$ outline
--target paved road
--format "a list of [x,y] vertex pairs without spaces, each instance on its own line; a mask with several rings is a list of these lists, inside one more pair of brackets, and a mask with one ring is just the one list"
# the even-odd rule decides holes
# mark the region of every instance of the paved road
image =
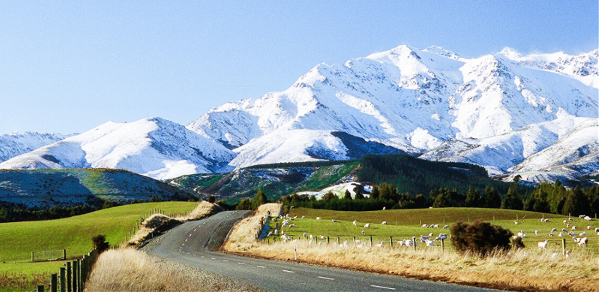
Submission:
[[171,230],[144,247],[145,251],[151,254],[236,279],[242,282],[264,288],[271,291],[497,291],[494,290],[436,282],[415,280],[396,276],[367,273],[290,262],[256,259],[215,252],[222,244],[232,226],[248,213],[245,211],[230,211],[219,213],[203,220],[187,222]]

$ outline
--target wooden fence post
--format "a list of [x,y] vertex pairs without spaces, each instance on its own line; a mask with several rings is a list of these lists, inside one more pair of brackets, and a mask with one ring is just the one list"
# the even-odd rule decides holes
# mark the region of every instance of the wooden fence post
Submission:
[[562,238],[562,253],[565,257],[566,251],[566,242],[565,238]]
[[442,253],[444,253],[444,240],[442,237],[441,240]]
[[372,238],[372,234],[370,237],[370,247],[372,247],[373,239]]
[[39,292],[44,292],[45,286],[43,285],[38,285],[37,290]]
[[67,272],[67,282],[66,280],[67,286],[67,292],[71,292],[72,290],[72,285],[71,287],[72,282],[72,278],[71,280],[72,274],[72,269],[71,262],[67,262],[66,264]]
[[340,239],[341,238],[337,237],[337,244],[339,247],[340,243]]
[[82,272],[83,270],[82,265],[83,261],[80,259],[77,260],[78,269],[77,276],[78,274],[77,281],[77,291],[81,292],[82,290]]
[[51,274],[51,284],[50,288],[51,292],[58,292],[57,286],[58,284],[57,274],[55,273],[53,274]]
[[327,236],[327,245],[329,245],[329,236]]
[[393,248],[393,240],[391,235],[390,238],[390,247]]
[[66,260],[66,249],[63,249],[63,260]]
[[65,267],[60,267],[60,271],[59,269],[60,275],[60,291],[62,292],[66,292],[66,271]]
[[76,260],[72,262],[72,290],[73,292],[77,292],[78,290],[78,285],[77,287],[79,271],[78,270],[78,263]]
[[31,252],[31,262],[32,262],[36,261],[34,259],[34,252]]
[[354,235],[353,238],[354,248],[356,245],[356,239]]
[[414,251],[416,251],[416,237],[414,236],[413,235],[412,240],[414,248]]

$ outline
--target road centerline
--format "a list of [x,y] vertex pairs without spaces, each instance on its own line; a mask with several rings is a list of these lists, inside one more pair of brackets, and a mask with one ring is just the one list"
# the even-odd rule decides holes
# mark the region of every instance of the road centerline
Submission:
[[328,280],[334,281],[336,279],[327,277],[318,276],[318,278]]
[[382,289],[392,290],[396,290],[395,288],[382,286],[374,285],[369,285],[372,287]]

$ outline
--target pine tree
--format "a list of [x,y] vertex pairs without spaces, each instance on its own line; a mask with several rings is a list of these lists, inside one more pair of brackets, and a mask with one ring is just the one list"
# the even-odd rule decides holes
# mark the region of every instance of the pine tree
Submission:
[[514,181],[510,187],[506,196],[502,202],[501,207],[503,209],[522,210],[524,206],[522,201],[519,197],[519,192],[518,183]]
[[352,200],[351,194],[347,188],[345,191],[344,199],[351,200]]
[[489,188],[488,185],[485,189],[484,196],[484,207],[487,208],[500,208],[502,202],[500,197],[496,190],[495,192],[493,187]]
[[590,206],[588,199],[580,189],[577,187],[573,190],[569,191],[563,206],[562,214],[571,214],[576,216],[581,215],[589,215],[591,211]]
[[470,186],[469,188],[466,195],[465,204],[466,207],[479,207],[480,205],[480,195],[478,191],[479,190],[473,190]]

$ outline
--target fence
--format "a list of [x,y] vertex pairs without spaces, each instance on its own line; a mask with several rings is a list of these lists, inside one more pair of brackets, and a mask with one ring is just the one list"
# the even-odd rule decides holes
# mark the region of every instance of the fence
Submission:
[[[94,249],[80,259],[73,261],[67,262],[64,266],[59,268],[59,273],[55,273],[51,275],[50,291],[53,292],[76,292],[82,292],[89,275],[91,272],[92,268],[98,257],[98,253],[96,249]],[[43,285],[38,285],[38,292],[44,292],[45,286]]]
[[32,262],[39,261],[45,261],[62,260],[66,260],[66,249],[62,249],[64,250],[55,250],[45,251],[31,252],[31,260]]

